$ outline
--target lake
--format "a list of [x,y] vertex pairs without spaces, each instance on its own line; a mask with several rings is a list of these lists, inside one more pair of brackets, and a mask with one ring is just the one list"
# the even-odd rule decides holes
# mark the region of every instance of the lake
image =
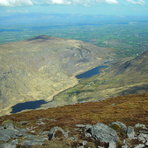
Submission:
[[16,113],[24,110],[31,109],[35,109],[39,108],[42,104],[46,104],[47,102],[43,100],[38,100],[36,101],[30,101],[22,103],[17,104],[14,106],[12,106],[12,110],[11,113]]
[[98,66],[81,74],[77,75],[76,76],[77,79],[89,78],[95,75],[100,74],[100,70],[103,68],[107,68],[109,66],[103,65],[102,66]]

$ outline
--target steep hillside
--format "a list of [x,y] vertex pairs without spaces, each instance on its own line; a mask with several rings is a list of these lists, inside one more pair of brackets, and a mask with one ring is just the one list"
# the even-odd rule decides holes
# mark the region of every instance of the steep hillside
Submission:
[[112,56],[112,51],[104,48],[100,48],[96,46],[76,40],[63,39],[50,37],[43,35],[24,41],[17,42],[6,44],[0,45],[0,107],[0,115],[10,112],[10,107],[20,102],[45,99],[49,101],[57,93],[77,84],[77,80],[74,76],[78,73],[85,71],[90,68],[103,63],[106,59],[110,60]]
[[[98,122],[102,122],[106,124],[108,124],[111,122],[116,121],[120,121],[127,124],[128,125],[133,125],[137,123],[142,123],[147,125],[148,123],[148,94],[143,94],[141,95],[131,95],[119,97],[117,97],[109,99],[99,102],[95,102],[83,103],[74,105],[70,105],[61,107],[54,108],[50,108],[46,110],[37,110],[24,112],[6,116],[0,117],[0,123],[1,123],[6,120],[13,120],[13,121],[18,123],[22,121],[27,121],[29,122],[25,124],[25,127],[36,127],[35,130],[37,131],[44,130],[48,130],[52,127],[56,126],[65,127],[72,127],[76,125],[77,124],[94,124]],[[45,122],[46,120],[45,125],[41,126],[36,123],[41,119],[46,119]]]
[[62,92],[56,96],[55,95],[54,100],[44,106],[48,107],[61,105],[72,104],[80,102],[93,101],[100,100],[114,96],[126,95],[127,94],[147,93],[148,91],[148,51],[146,51],[141,55],[140,55],[134,59],[124,62],[120,62],[112,64],[109,68],[103,71],[101,75],[95,76],[91,78],[87,79],[81,80],[79,84],[67,90]]

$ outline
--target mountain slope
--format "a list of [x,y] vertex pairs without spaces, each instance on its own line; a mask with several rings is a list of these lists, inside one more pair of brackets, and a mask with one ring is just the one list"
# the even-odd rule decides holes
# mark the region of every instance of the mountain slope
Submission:
[[[148,94],[143,94],[139,95],[135,95],[121,96],[108,99],[100,102],[96,102],[82,103],[81,104],[62,106],[64,107],[51,108],[44,110],[36,110],[19,113],[0,117],[0,125],[3,121],[8,120],[12,120],[19,123],[19,122],[24,121],[28,121],[27,127],[36,127],[35,130],[48,130],[52,127],[58,126],[63,127],[72,127],[76,125],[77,124],[94,124],[98,122],[102,122],[106,124],[108,124],[114,121],[120,121],[127,124],[128,125],[133,125],[137,123],[142,123],[147,125],[148,121],[147,114],[148,116]],[[44,125],[42,126],[37,124],[40,119],[44,119],[46,121]]]
[[103,63],[106,59],[110,60],[112,51],[104,48],[100,48],[96,46],[80,41],[67,39],[55,38],[43,35],[24,41],[17,42],[0,45],[0,98],[0,115],[10,111],[12,106],[20,102],[44,99],[50,101],[54,95],[61,91],[77,84],[76,78],[74,77],[77,73],[85,71],[90,68]]
[[131,94],[143,93],[147,93],[148,91],[148,51],[146,51],[141,55],[140,55],[134,59],[124,62],[120,62],[112,64],[108,69],[103,71],[101,75],[92,77],[88,79],[81,80],[79,84],[67,90],[62,92],[55,96],[54,97],[53,101],[52,101],[47,104],[43,106],[50,107],[61,105],[72,104],[76,103],[81,102],[93,101],[100,100],[111,97],[116,96]]

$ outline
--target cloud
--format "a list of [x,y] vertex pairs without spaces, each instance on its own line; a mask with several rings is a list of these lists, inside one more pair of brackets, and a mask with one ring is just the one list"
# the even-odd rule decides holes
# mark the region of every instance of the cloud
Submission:
[[129,2],[133,4],[137,4],[142,5],[146,2],[143,0],[127,0],[125,1]]
[[33,5],[33,1],[31,0],[0,0],[0,6],[15,6],[28,5]]
[[102,3],[100,2],[104,3],[113,4],[117,4],[118,2],[118,0],[0,0],[0,6],[16,6],[31,5],[46,4],[65,4],[67,5],[74,4],[89,5],[97,3]]
[[[32,5],[50,4],[59,4],[57,5],[64,4],[68,5],[73,4],[88,5],[89,5],[97,3],[101,3],[114,4],[118,4],[119,2],[119,0],[0,0],[0,6],[17,6]],[[144,4],[144,0],[123,0],[129,2],[133,4],[137,4],[141,5]]]

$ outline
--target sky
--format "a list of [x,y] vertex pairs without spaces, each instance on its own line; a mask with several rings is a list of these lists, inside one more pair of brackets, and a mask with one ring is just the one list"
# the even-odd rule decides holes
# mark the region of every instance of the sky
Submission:
[[19,13],[59,13],[82,14],[86,14],[105,15],[118,15],[116,16],[123,15],[142,15],[147,16],[148,14],[148,0],[0,0],[0,16],[7,15],[9,15]]

